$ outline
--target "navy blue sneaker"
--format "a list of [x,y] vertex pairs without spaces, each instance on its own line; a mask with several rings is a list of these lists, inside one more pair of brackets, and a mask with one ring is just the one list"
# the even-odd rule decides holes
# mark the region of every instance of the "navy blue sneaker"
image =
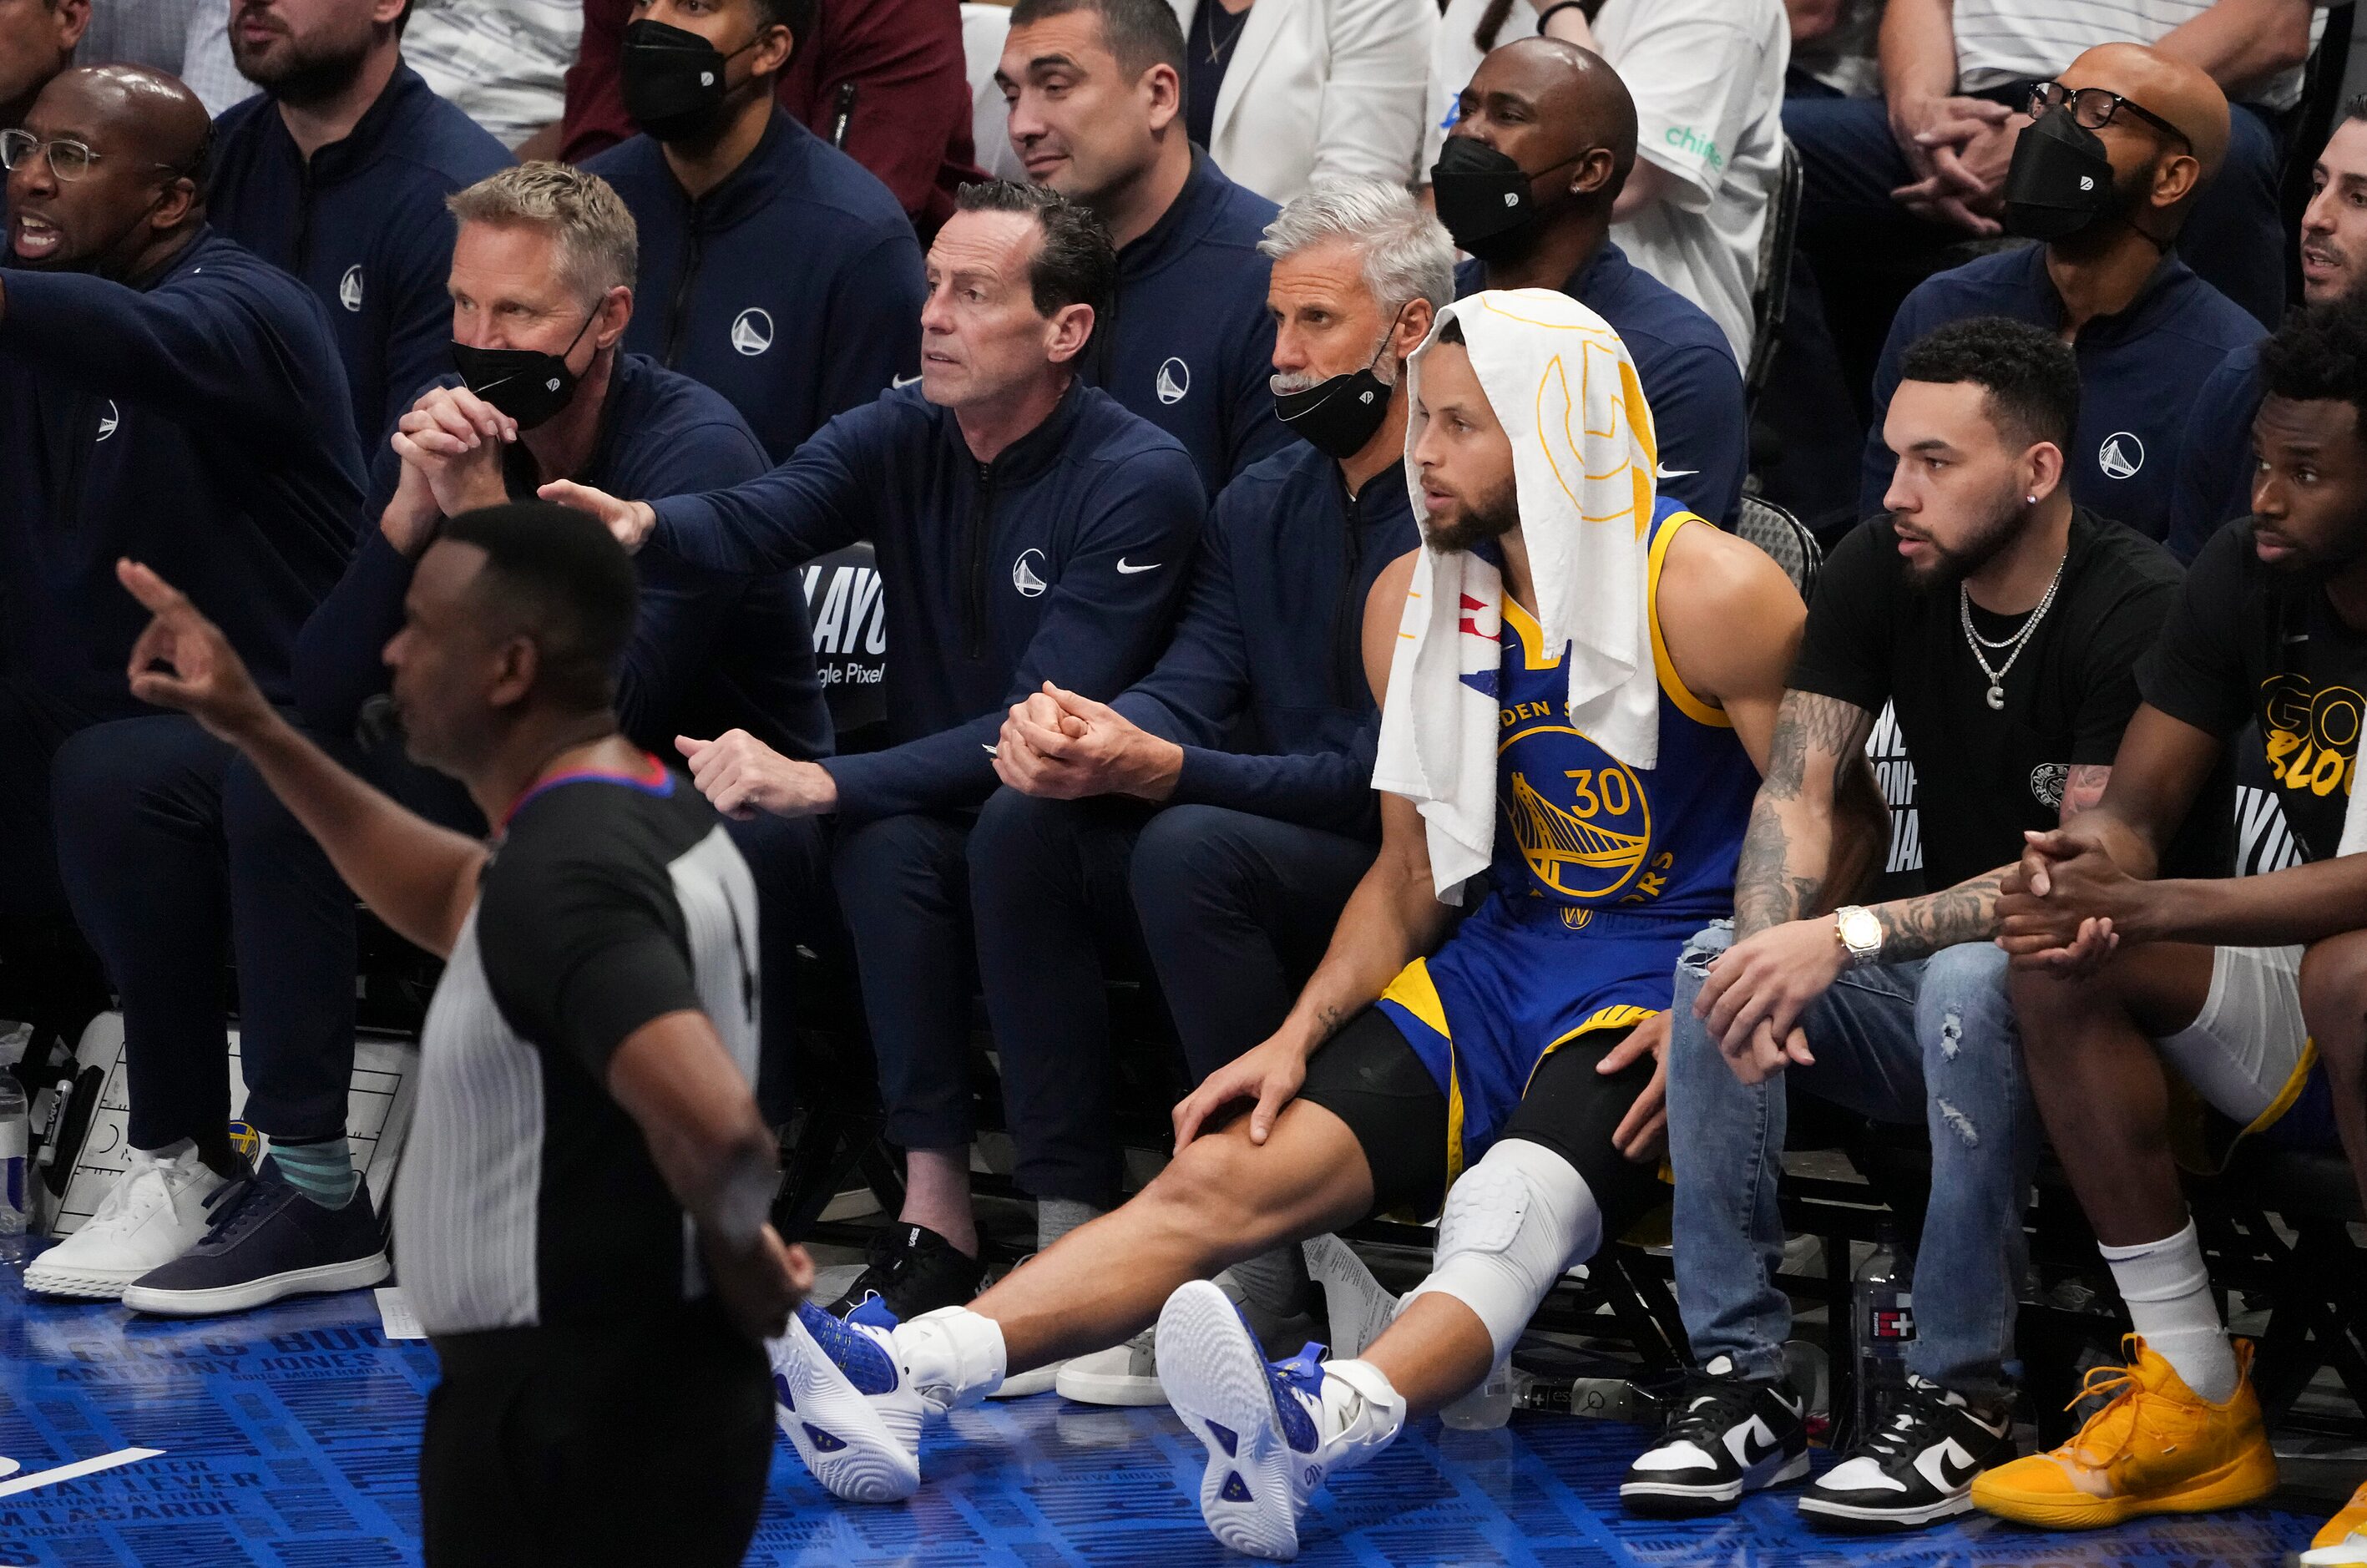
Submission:
[[142,1276],[123,1290],[123,1304],[136,1311],[164,1315],[190,1316],[245,1311],[293,1295],[374,1287],[391,1274],[383,1232],[364,1181],[344,1209],[329,1210],[307,1197],[283,1176],[275,1159],[266,1158],[256,1175],[223,1187],[205,1201],[212,1213],[207,1233],[187,1254]]

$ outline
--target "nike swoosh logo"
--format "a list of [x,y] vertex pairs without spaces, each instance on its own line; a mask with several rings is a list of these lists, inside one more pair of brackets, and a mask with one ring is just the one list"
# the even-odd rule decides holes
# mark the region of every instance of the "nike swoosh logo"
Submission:
[[1134,574],[1157,569],[1162,562],[1153,562],[1138,564],[1131,564],[1122,557],[1116,564],[1116,571],[1121,574]]
[[920,374],[916,373],[911,376],[891,378],[890,385],[891,389],[900,389],[920,381],[922,378]]
[[1755,1421],[1743,1433],[1742,1462],[1746,1468],[1753,1467],[1780,1450],[1782,1444],[1766,1432],[1763,1425]]
[[1666,480],[1682,477],[1696,476],[1701,471],[1656,469],[1656,479]]
[[2281,641],[2287,645],[2295,644],[2308,642],[2311,634],[2305,632],[2296,634],[2286,634]]

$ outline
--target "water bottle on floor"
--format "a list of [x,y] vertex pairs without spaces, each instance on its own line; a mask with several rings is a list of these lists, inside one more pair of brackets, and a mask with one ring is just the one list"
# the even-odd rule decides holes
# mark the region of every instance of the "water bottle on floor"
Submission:
[[1480,1386],[1445,1407],[1440,1414],[1444,1426],[1459,1430],[1485,1431],[1501,1428],[1507,1424],[1514,1403],[1513,1372],[1508,1360],[1497,1362]]
[[28,1168],[29,1126],[28,1100],[14,1073],[0,1067],[0,1263],[17,1264],[25,1260],[31,1247],[31,1175]]
[[1900,1252],[1893,1227],[1884,1224],[1876,1248],[1855,1271],[1853,1287],[1854,1421],[1852,1443],[1863,1443],[1884,1426],[1898,1408],[1908,1385],[1907,1354],[1915,1338],[1911,1288],[1911,1261]]

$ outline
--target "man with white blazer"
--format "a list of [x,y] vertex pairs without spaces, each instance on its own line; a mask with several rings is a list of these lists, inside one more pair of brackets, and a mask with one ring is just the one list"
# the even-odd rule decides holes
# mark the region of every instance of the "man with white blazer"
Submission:
[[1431,0],[1167,0],[1187,40],[1186,117],[1194,138],[1233,179],[1277,204],[1293,199],[1322,176],[1363,176],[1405,184],[1415,180],[1423,138],[1429,61],[1439,9]]

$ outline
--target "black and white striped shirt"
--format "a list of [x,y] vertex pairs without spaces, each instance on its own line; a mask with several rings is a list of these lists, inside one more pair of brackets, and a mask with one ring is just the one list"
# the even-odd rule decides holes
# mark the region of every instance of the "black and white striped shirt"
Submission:
[[745,1074],[754,1077],[758,1039],[756,894],[748,869],[708,802],[651,757],[646,776],[572,775],[546,781],[515,805],[425,1019],[416,1114],[396,1200],[395,1236],[403,1286],[423,1324],[435,1335],[522,1325],[602,1326],[644,1319],[706,1293],[689,1219],[663,1184],[638,1127],[607,1092],[606,1067],[614,1050],[643,1025],[673,1011],[703,1010]]

